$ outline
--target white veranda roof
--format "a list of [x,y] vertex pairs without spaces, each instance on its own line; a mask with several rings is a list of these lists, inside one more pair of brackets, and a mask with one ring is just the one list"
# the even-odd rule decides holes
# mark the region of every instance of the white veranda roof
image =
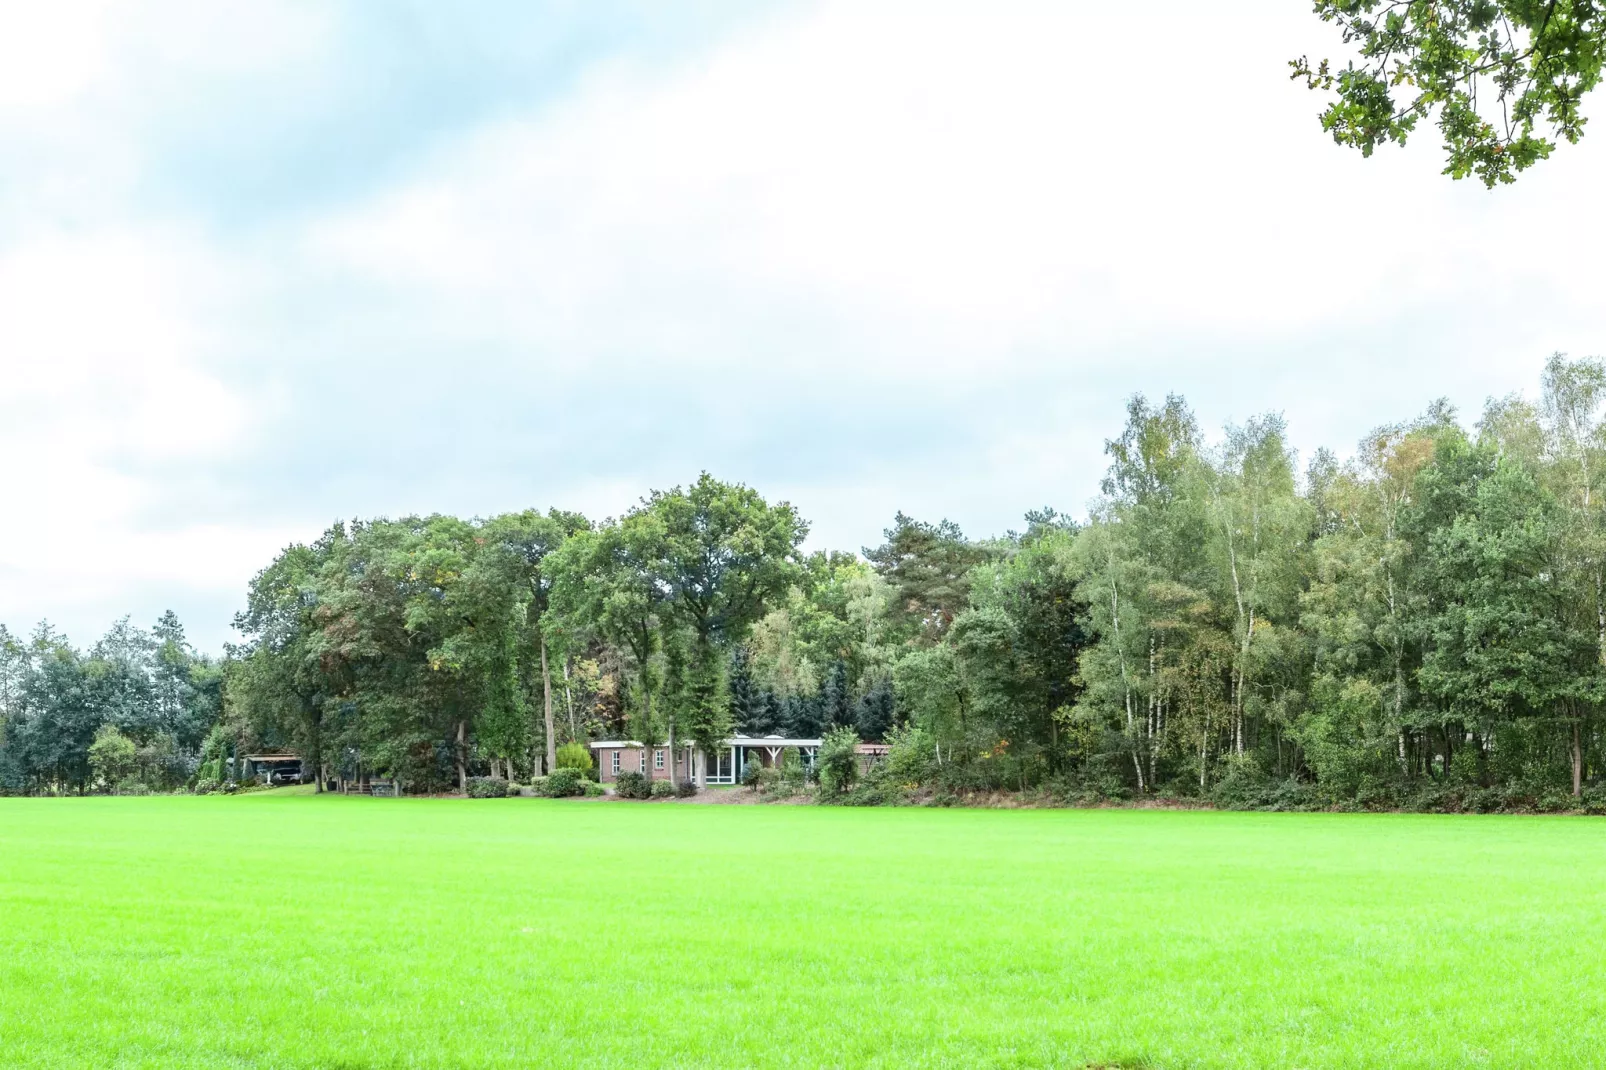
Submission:
[[[796,747],[803,748],[820,746],[822,741],[818,739],[790,738],[777,735],[759,737],[737,736],[726,741],[725,746],[758,747]],[[625,749],[640,748],[644,745],[638,741],[628,740],[595,741],[588,745],[593,749]],[[655,744],[660,747],[665,744]]]

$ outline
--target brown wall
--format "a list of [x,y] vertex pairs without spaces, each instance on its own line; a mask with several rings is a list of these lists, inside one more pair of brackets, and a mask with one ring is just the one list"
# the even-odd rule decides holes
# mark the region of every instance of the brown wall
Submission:
[[[635,771],[645,772],[654,780],[670,780],[669,755],[667,748],[601,748],[593,752],[598,764],[599,780],[605,783],[611,782],[615,779],[612,769],[612,756],[617,752],[620,756],[620,772]],[[685,749],[677,747],[677,770],[683,779],[687,778],[688,770],[685,766]],[[653,756],[656,750],[665,750],[665,763],[662,769],[653,769]]]

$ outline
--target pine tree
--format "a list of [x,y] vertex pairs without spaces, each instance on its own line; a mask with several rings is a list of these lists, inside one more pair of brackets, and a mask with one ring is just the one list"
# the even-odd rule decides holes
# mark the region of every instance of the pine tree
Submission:
[[748,735],[763,735],[775,730],[772,695],[758,686],[751,673],[749,651],[744,644],[733,649],[730,659],[729,674],[729,688],[732,719],[741,732]]
[[883,676],[859,699],[854,712],[854,720],[860,737],[867,741],[878,742],[883,740],[887,731],[893,726],[895,717],[895,701],[891,679]]
[[839,658],[833,664],[820,693],[821,717],[825,728],[854,727],[855,721],[852,691],[845,661]]

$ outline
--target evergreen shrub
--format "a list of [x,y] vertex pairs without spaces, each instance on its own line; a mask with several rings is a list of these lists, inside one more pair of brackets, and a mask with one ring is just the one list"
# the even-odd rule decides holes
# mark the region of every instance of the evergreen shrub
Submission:
[[587,746],[577,741],[573,741],[556,748],[555,765],[557,769],[575,769],[590,777],[594,767],[593,758]]
[[555,769],[545,778],[546,793],[549,797],[558,798],[575,797],[583,794],[586,778],[583,771],[570,767],[560,767]]
[[807,777],[807,769],[796,749],[790,749],[785,753],[778,771],[779,777],[778,792],[787,796],[802,795],[806,789]]
[[651,797],[651,783],[646,776],[638,771],[622,771],[617,776],[615,782],[615,792],[620,798],[631,799],[646,799]]
[[851,728],[841,727],[830,730],[824,735],[818,755],[818,773],[821,801],[841,801],[853,787],[858,775],[859,760],[856,748],[859,741],[856,733]]

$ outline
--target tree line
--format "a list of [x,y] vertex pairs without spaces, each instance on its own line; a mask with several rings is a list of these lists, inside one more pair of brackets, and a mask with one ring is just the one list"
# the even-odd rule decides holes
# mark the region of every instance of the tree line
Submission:
[[193,651],[175,614],[167,612],[148,631],[121,619],[86,653],[75,648],[53,627],[43,623],[24,639],[0,624],[0,793],[38,793],[85,790],[98,779],[107,786],[138,785],[141,790],[173,790],[193,782],[206,741],[220,723],[224,677],[223,663]]
[[468,520],[439,515],[338,523],[313,542],[289,547],[254,578],[236,625],[244,640],[217,663],[193,654],[170,615],[149,634],[121,625],[85,656],[44,627],[27,644],[5,636],[0,776],[7,791],[80,791],[142,776],[154,787],[224,778],[223,758],[259,749],[294,749],[323,782],[385,777],[414,792],[462,790],[473,774],[522,779],[552,769],[559,746],[606,737],[710,747],[737,733],[831,738],[835,756],[853,739],[888,742],[889,760],[861,781],[845,757],[830,793],[853,802],[1008,789],[1077,798],[1199,797],[1238,806],[1574,806],[1599,785],[1606,718],[1606,368],[1557,356],[1546,367],[1539,400],[1494,399],[1468,428],[1446,404],[1370,433],[1346,461],[1324,449],[1300,466],[1279,416],[1258,417],[1211,440],[1181,398],[1131,400],[1097,499],[1079,522],[1048,508],[1028,514],[1021,531],[972,540],[953,523],[896,515],[881,544],[853,553],[802,550],[809,527],[791,505],[712,477],[650,495],[622,516],[597,522],[561,509]]

